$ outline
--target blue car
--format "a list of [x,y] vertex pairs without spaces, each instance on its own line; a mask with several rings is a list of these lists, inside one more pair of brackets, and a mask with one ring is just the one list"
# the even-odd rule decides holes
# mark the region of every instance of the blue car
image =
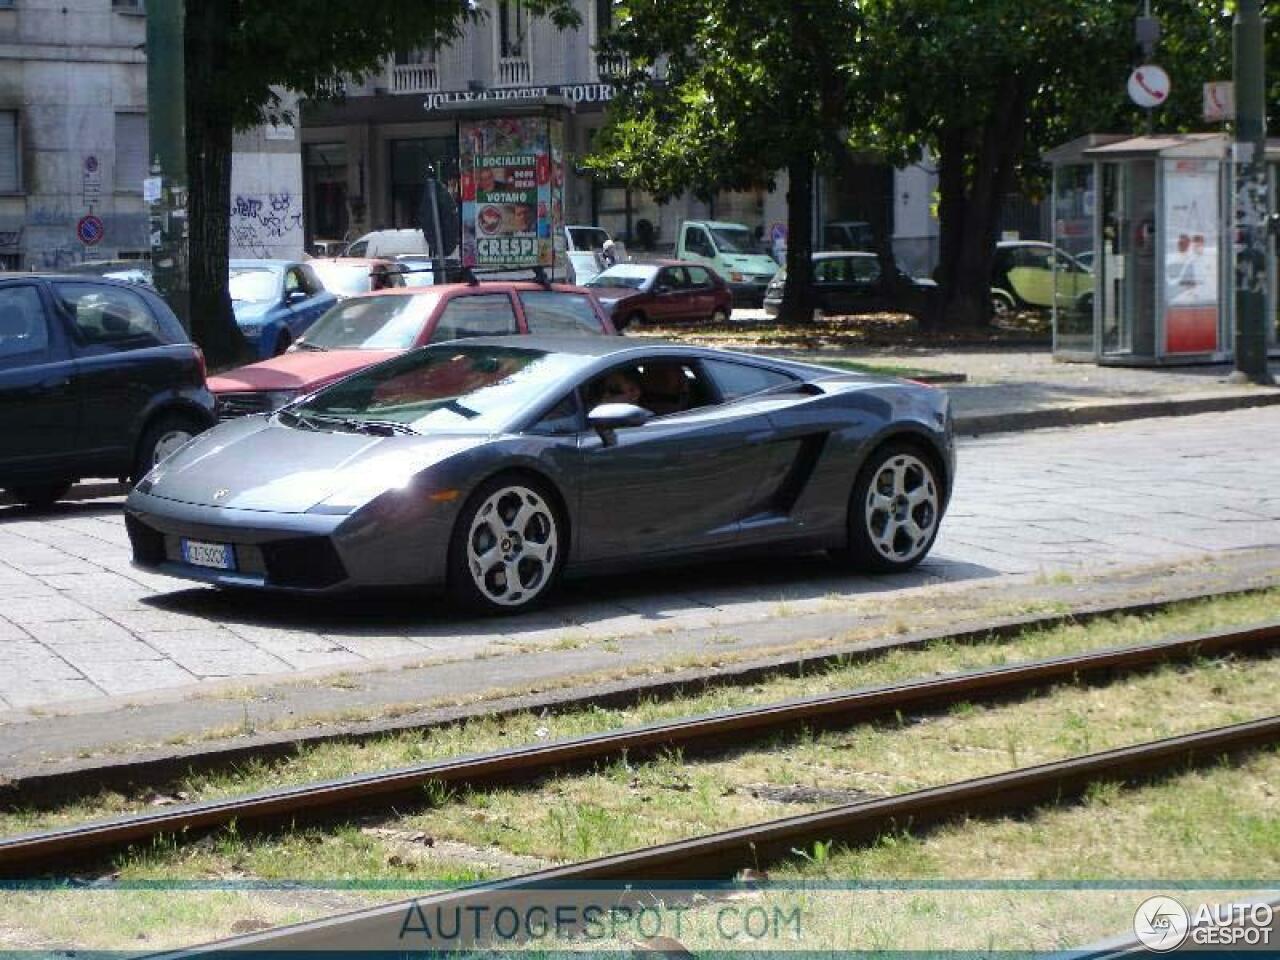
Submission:
[[231,260],[229,266],[229,290],[238,327],[259,357],[265,359],[281,354],[316,320],[338,302],[337,297],[326,289],[309,264],[299,261],[265,260]]

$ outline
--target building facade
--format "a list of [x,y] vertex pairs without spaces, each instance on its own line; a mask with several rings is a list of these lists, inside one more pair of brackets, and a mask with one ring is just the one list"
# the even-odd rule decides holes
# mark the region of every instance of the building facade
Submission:
[[[660,205],[646,192],[586,174],[579,165],[605,121],[605,110],[614,93],[612,78],[624,65],[596,54],[597,41],[609,30],[610,0],[575,0],[582,24],[577,30],[560,31],[548,20],[531,16],[518,0],[481,0],[482,15],[456,43],[438,51],[403,51],[389,59],[379,74],[347,85],[344,100],[303,106],[301,131],[306,241],[353,239],[370,230],[417,226],[423,176],[429,166],[453,186],[458,180],[458,123],[479,116],[544,114],[565,121],[565,223],[600,224],[635,250],[670,251],[684,219],[717,219],[744,223],[758,231],[766,245],[785,234],[787,177],[780,171],[773,188],[718,194],[706,202],[687,194]],[[921,272],[931,268],[936,251],[936,220],[930,215],[932,172],[925,166],[898,171],[869,160],[821,180],[816,191],[815,242],[825,247],[830,224],[872,224],[889,234],[906,266]]]
[[[142,193],[150,168],[147,115],[146,21],[143,0],[0,0],[0,270],[61,269],[83,261],[146,258],[150,250],[148,207]],[[233,166],[232,256],[300,256],[303,248],[300,151],[296,130],[267,128],[236,136]]]

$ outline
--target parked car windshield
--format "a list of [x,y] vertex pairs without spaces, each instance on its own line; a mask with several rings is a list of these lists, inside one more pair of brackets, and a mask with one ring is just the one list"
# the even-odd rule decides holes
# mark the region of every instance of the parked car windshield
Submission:
[[638,264],[618,264],[603,271],[584,284],[588,287],[620,287],[638,289],[655,274],[658,268],[654,266]]
[[271,270],[262,268],[234,268],[230,268],[229,283],[230,296],[233,301],[248,302],[274,302],[279,296],[279,282],[277,273]]
[[324,349],[407,350],[414,345],[427,319],[432,313],[439,298],[436,292],[413,295],[400,295],[357,297],[344,301],[331,309],[315,322],[297,342],[300,349]]
[[461,345],[454,343],[421,349],[378,365],[335,384],[285,411],[281,421],[299,428],[352,429],[367,423],[402,424],[416,432],[451,431],[482,432],[501,428],[531,404],[563,383],[567,375],[590,361],[587,357],[525,348],[488,345]]
[[603,247],[604,243],[610,239],[608,233],[603,228],[585,227],[567,227],[574,249],[581,250],[597,250]]
[[324,286],[333,293],[346,296],[367,292],[372,288],[371,267],[364,263],[346,264],[329,261],[312,261],[312,265]]
[[764,254],[764,250],[751,231],[743,227],[715,227],[710,228],[718,250],[723,253],[750,254]]

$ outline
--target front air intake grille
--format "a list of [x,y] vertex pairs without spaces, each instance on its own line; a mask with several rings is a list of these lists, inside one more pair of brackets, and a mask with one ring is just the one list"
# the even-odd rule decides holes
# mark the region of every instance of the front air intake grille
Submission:
[[261,548],[269,584],[285,587],[317,589],[335,585],[346,578],[346,571],[331,541],[325,537],[307,537],[264,544]]
[[217,398],[217,415],[220,420],[230,419],[255,414],[271,412],[271,398],[267,393],[244,392],[219,394]]
[[126,530],[131,542],[135,561],[141,564],[158,565],[164,562],[166,558],[164,535],[148,526],[132,514],[125,513]]

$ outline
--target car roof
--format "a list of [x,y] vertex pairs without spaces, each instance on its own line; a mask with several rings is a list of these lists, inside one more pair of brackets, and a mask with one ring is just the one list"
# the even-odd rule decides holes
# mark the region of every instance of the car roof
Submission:
[[471,284],[464,282],[387,288],[381,290],[364,292],[356,295],[364,297],[375,296],[408,296],[432,293],[439,294],[465,291],[472,293],[494,292],[503,293],[512,291],[519,292],[555,292],[577,294],[592,296],[592,290],[578,286],[556,283],[548,287],[534,281],[506,281],[494,280]]
[[812,256],[814,260],[818,260],[853,257],[876,258],[879,256],[875,253],[870,251],[815,251]]
[[689,223],[695,223],[714,228],[744,228],[748,229],[745,224],[737,222],[712,220],[700,220],[696,221],[686,221]]
[[385,257],[320,257],[312,258],[311,264],[327,263],[339,265],[364,266],[391,265],[396,264],[393,259]]
[[1004,249],[1022,246],[1025,247],[1031,247],[1052,248],[1052,244],[1044,241],[1030,240],[1010,240],[1006,241],[997,241],[997,249]]
[[246,266],[265,267],[286,268],[298,264],[300,261],[286,259],[272,258],[232,258],[228,260],[229,266]]
[[134,291],[142,290],[152,293],[156,292],[147,285],[125,280],[88,273],[78,274],[56,272],[0,271],[0,281],[11,281],[35,279],[45,281],[64,281],[97,283],[115,286]]

